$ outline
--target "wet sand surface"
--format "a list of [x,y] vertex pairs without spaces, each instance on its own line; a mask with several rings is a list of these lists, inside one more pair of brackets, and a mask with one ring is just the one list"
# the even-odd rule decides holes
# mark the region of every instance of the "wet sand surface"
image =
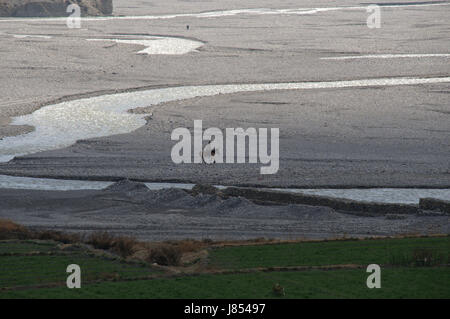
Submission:
[[[424,85],[238,93],[173,102],[132,111],[153,114],[146,125],[128,134],[79,141],[71,147],[19,157],[9,163],[0,164],[0,174],[31,176],[115,180],[125,177],[144,181],[174,181],[228,185],[250,185],[280,187],[374,187],[450,187],[450,132],[449,127],[450,83]],[[58,101],[145,88],[192,85],[350,80],[386,77],[444,77],[450,74],[449,58],[439,57],[384,59],[328,60],[322,58],[380,54],[450,54],[448,38],[450,5],[423,7],[382,8],[382,28],[370,30],[366,24],[368,13],[364,10],[327,11],[304,15],[239,15],[211,18],[178,17],[173,19],[84,21],[81,29],[68,29],[64,22],[26,21],[0,22],[0,138],[32,131],[33,127],[9,125],[12,117],[31,113],[44,105]],[[248,216],[216,217],[214,210],[190,210],[180,213],[158,208],[129,203],[130,196],[120,195],[117,200],[104,199],[105,194],[97,191],[55,192],[0,190],[2,200],[0,215],[33,226],[88,230],[90,225],[121,232],[133,229],[137,236],[145,238],[190,237],[244,238],[257,237],[326,237],[344,233],[357,235],[420,232],[448,232],[448,218],[410,216],[406,219],[393,221],[380,217],[359,217],[338,213],[324,222],[268,211],[265,217]],[[205,127],[280,127],[280,169],[278,174],[262,176],[258,173],[262,164],[228,165],[174,165],[170,157],[172,130],[177,127],[192,128],[194,119],[202,119]],[[276,1],[252,1],[202,2],[166,1],[142,8],[141,1],[116,1],[115,15],[153,15],[247,8],[306,8],[362,5],[357,0],[336,2],[327,1]],[[142,46],[86,40],[90,39],[123,37],[134,39],[144,35],[181,37],[205,43],[198,51],[182,55],[141,55]],[[103,198],[100,206],[85,204],[97,196]],[[301,211],[316,211],[322,208],[297,208]],[[147,228],[140,233],[139,228],[143,219]],[[18,34],[45,37],[14,37]]]

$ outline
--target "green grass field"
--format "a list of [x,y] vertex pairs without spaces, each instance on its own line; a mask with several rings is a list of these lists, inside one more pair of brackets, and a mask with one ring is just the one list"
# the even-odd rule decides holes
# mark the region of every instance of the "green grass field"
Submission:
[[210,254],[210,263],[221,269],[239,269],[263,267],[315,266],[324,265],[352,264],[365,265],[374,263],[379,264],[389,264],[404,257],[411,256],[415,250],[426,249],[441,257],[441,264],[448,264],[450,249],[450,237],[432,237],[428,238],[415,238],[393,239],[332,241],[324,242],[314,242],[248,246],[227,247],[213,250]]
[[[0,242],[0,298],[450,298],[450,269],[448,265],[450,248],[450,237],[430,237],[424,238],[388,239],[355,241],[357,240],[256,245],[210,248],[204,269],[195,274],[174,276],[155,269],[148,265],[131,263],[90,254],[83,250],[59,251],[54,243],[38,243],[30,241]],[[69,289],[65,287],[67,265],[72,263],[80,265],[82,270],[82,289]],[[382,264],[381,279],[381,289],[369,289],[366,285],[367,273],[365,268],[370,263]],[[351,269],[276,271],[271,267],[322,266],[348,264],[361,265],[356,269]],[[284,288],[284,296],[274,294],[273,287],[276,283]],[[434,259],[436,262],[422,264],[418,261],[423,257]],[[220,272],[212,274],[207,271]],[[147,277],[154,275],[153,280]]]
[[57,248],[57,243],[47,242],[20,241],[22,242],[0,241],[0,287],[24,287],[42,285],[61,282],[65,282],[67,276],[66,269],[69,264],[78,264],[83,270],[83,276],[86,281],[91,281],[117,278],[119,279],[142,278],[157,273],[154,269],[140,265],[125,263],[118,259],[96,256],[82,248],[73,248],[69,251],[63,251]]
[[[203,275],[192,277],[184,277],[173,279],[160,279],[123,282],[107,282],[83,286],[76,290],[70,290],[66,288],[36,289],[12,291],[1,295],[2,297],[21,298],[194,298],[330,298],[450,298],[450,291],[449,284],[450,276],[448,268],[427,268],[407,269],[400,268],[382,270],[382,289],[368,289],[365,284],[367,276],[364,270],[311,271],[293,272],[285,272],[215,275]],[[285,297],[279,297],[272,292],[273,283],[278,283],[285,288]]]
[[48,252],[56,249],[56,243],[46,242],[38,243],[31,241],[22,241],[18,242],[10,241],[0,241],[0,255],[4,255],[9,253],[14,254],[21,254],[33,252],[37,251],[38,252]]

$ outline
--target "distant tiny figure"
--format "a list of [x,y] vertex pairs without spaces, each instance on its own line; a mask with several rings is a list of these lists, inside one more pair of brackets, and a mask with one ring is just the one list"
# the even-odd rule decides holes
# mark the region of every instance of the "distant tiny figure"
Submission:
[[189,30],[190,28],[189,24],[188,26],[187,24],[186,29]]
[[211,147],[211,141],[209,141],[201,155],[202,155],[202,159],[204,163],[216,164],[215,157],[216,153],[216,149]]

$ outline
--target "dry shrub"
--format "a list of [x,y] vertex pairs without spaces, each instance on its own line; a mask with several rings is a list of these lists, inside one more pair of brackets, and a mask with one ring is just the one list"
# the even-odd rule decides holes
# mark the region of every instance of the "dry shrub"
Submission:
[[197,251],[202,249],[205,245],[203,242],[195,240],[191,240],[187,239],[188,240],[184,240],[171,242],[172,245],[179,249],[181,253],[185,253]]
[[0,240],[15,239],[28,239],[51,240],[65,244],[84,243],[91,244],[94,248],[106,250],[111,250],[124,258],[128,257],[134,253],[134,247],[139,243],[135,238],[126,236],[115,237],[106,232],[95,232],[90,235],[86,241],[82,235],[73,233],[67,233],[49,230],[39,231],[30,231],[25,227],[17,224],[9,220],[0,219]]
[[82,240],[81,236],[78,234],[69,233],[65,233],[57,231],[48,231],[50,230],[46,231],[38,232],[33,235],[33,239],[46,240],[51,240],[59,242],[66,244],[77,243],[81,242]]
[[51,240],[59,242],[66,244],[71,243],[77,243],[82,240],[81,236],[77,234],[62,233],[62,232],[48,230],[46,231],[31,231],[25,227],[17,224],[9,220],[0,219],[0,240],[11,239],[30,239],[47,240]]
[[9,220],[4,219],[0,219],[0,240],[15,239],[28,239],[33,236],[32,235],[32,234],[28,229]]
[[206,239],[199,240],[193,239],[173,240],[169,240],[164,242],[164,244],[166,244],[174,246],[180,249],[182,253],[196,252],[204,249],[208,247],[220,243],[208,238],[204,238]]
[[120,255],[121,257],[125,258],[129,256],[133,255],[134,251],[135,251],[135,247],[138,243],[136,239],[132,237],[122,236],[114,239],[113,244],[113,251]]
[[210,238],[204,238],[202,241],[202,243],[206,245],[210,245],[214,243],[214,241]]
[[179,247],[167,244],[163,244],[163,245],[151,248],[148,258],[148,262],[153,263],[157,263],[158,265],[169,266],[176,266],[180,265],[182,254],[182,252]]
[[23,230],[26,228],[22,226],[15,223],[10,220],[4,219],[0,219],[0,231],[14,231]]
[[128,257],[134,253],[134,248],[138,243],[136,239],[132,237],[124,236],[116,237],[112,235],[107,232],[94,232],[88,237],[87,243],[92,245],[95,249],[111,250],[119,255],[124,258]]
[[267,242],[274,241],[274,239],[268,239],[263,237],[259,237],[252,240],[249,240],[250,242],[261,243]]
[[89,237],[87,241],[87,243],[93,246],[94,248],[99,249],[107,250],[113,247],[114,239],[114,237],[107,232],[106,231],[104,232],[93,232]]

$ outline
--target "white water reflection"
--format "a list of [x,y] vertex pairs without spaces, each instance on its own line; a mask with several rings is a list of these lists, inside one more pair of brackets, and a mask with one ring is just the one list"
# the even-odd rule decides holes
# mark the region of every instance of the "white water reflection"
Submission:
[[445,200],[450,200],[450,189],[424,189],[402,188],[371,188],[369,189],[276,189],[276,190],[295,193],[300,193],[309,195],[326,196],[335,198],[348,199],[359,201],[389,203],[418,204],[420,198],[433,198]]
[[450,54],[444,53],[439,53],[437,54],[378,54],[370,55],[348,56],[327,57],[319,58],[322,60],[347,60],[370,59],[391,59],[414,58],[450,58]]
[[450,77],[442,77],[440,78],[389,78],[343,81],[315,82],[248,84],[212,85],[176,87],[107,95],[64,102],[43,107],[29,115],[13,118],[12,125],[31,125],[36,129],[30,133],[12,137],[7,137],[0,140],[0,160],[9,159],[13,156],[33,153],[66,147],[74,144],[77,140],[108,136],[132,132],[145,124],[145,114],[133,114],[126,111],[134,108],[150,106],[168,102],[193,98],[244,92],[279,90],[340,88],[359,87],[412,85],[450,82]]
[[[98,181],[76,180],[53,179],[49,178],[41,178],[23,177],[0,175],[0,189],[18,189],[35,190],[58,191],[87,190],[101,190],[115,183],[114,182],[108,181]],[[188,189],[188,190],[193,188],[194,184],[180,183],[158,183],[143,183],[151,190],[157,190],[171,188]]]
[[173,37],[168,37],[148,36],[146,37],[142,37],[142,39],[88,39],[88,41],[110,41],[121,44],[141,45],[147,47],[143,50],[137,52],[137,54],[160,55],[179,55],[186,54],[195,50],[203,46],[203,42]]
[[41,35],[36,35],[20,34],[10,34],[15,38],[21,39],[30,38],[36,38],[49,39],[53,38],[51,36]]
[[58,191],[81,190],[100,190],[105,188],[112,184],[112,182],[85,181],[79,180],[66,180],[58,179],[40,178],[20,177],[12,176],[0,175],[0,188],[16,189],[39,190]]

